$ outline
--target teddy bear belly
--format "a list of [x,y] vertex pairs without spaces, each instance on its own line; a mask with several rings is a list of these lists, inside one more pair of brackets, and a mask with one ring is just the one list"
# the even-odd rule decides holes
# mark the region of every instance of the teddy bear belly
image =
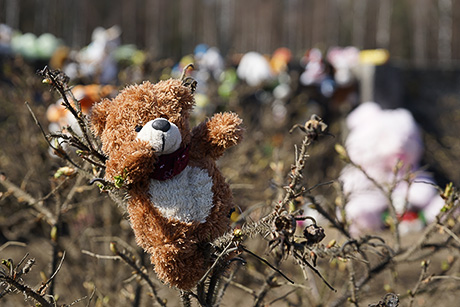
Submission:
[[149,185],[149,195],[152,203],[160,212],[164,217],[178,220],[182,222],[197,222],[204,223],[207,217],[210,213],[213,206],[213,195],[212,188],[213,184],[212,179],[209,175],[206,170],[195,167],[187,166],[181,173],[170,179],[162,181],[151,179]]

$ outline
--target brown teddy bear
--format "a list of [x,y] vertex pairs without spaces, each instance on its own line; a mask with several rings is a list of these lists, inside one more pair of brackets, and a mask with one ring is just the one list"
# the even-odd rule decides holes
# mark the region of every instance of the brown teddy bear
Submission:
[[107,156],[105,180],[115,183],[122,184],[127,187],[129,196],[127,207],[130,220],[138,245],[151,255],[151,260],[160,279],[180,289],[192,289],[211,265],[210,256],[205,252],[209,242],[221,235],[229,229],[229,216],[234,204],[229,186],[216,166],[216,161],[224,152],[228,148],[239,143],[242,138],[242,121],[236,114],[228,112],[217,114],[190,130],[189,124],[190,113],[194,105],[193,87],[183,79],[171,79],[153,84],[147,81],[139,85],[132,85],[125,88],[113,100],[105,99],[93,107],[91,118],[92,128],[102,141],[102,150]]

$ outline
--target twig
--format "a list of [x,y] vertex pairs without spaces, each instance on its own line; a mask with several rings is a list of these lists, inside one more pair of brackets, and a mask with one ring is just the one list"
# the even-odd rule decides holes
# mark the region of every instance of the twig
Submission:
[[338,221],[334,218],[316,202],[316,199],[311,195],[307,195],[307,197],[311,202],[313,205],[315,210],[317,211],[331,223],[333,227],[340,231],[343,234],[348,238],[350,239],[351,235],[347,229],[343,226],[343,224]]
[[203,283],[209,274],[216,266],[222,257],[226,254],[233,242],[230,242],[218,256],[214,262],[211,266],[201,278],[198,282],[198,284],[199,284]]
[[89,307],[92,300],[96,292],[96,289],[95,286],[88,300],[86,307]]
[[401,257],[400,261],[404,261],[408,259],[417,249],[421,247],[426,240],[430,237],[433,231],[437,228],[438,224],[435,222],[427,226],[417,242],[414,244],[399,257]]
[[7,247],[12,246],[17,246],[26,247],[27,245],[27,244],[22,242],[16,241],[9,241],[0,246],[0,252],[7,248]]
[[[63,73],[57,70],[50,70],[46,65],[43,70],[36,72],[41,76],[49,80],[49,84],[58,91],[63,100],[63,104],[72,114],[75,119],[76,119],[85,140],[91,151],[99,156],[98,152],[93,145],[90,137],[87,132],[88,130],[88,124],[81,110],[76,110],[68,100],[67,92],[71,90],[67,87],[68,77]],[[72,97],[74,99],[73,94]],[[78,100],[77,103],[78,106]]]
[[137,274],[145,281],[146,281],[149,286],[152,293],[155,298],[157,303],[161,306],[166,306],[165,301],[161,299],[158,295],[156,288],[149,276],[128,256],[123,252],[121,252],[117,249],[116,244],[117,243],[112,242],[111,245],[111,250],[118,256],[127,264],[132,268],[135,270],[136,274]]
[[51,283],[61,268],[64,260],[65,258],[65,251],[64,251],[60,262],[58,266],[50,278],[44,283],[41,286],[38,290],[38,292],[42,294],[45,289],[46,289],[47,285]]
[[213,274],[210,279],[208,286],[206,298],[206,302],[205,300],[207,306],[214,306],[213,301],[215,300],[216,290],[217,285],[221,278],[222,272],[225,266],[225,264],[220,263],[218,267],[217,268],[217,273],[216,270],[213,273]]
[[[323,134],[323,130],[319,128],[314,128],[313,131],[309,131],[303,139],[301,148],[299,153],[296,152],[295,165],[291,167],[290,181],[289,185],[285,187],[285,196],[276,204],[271,213],[255,222],[244,224],[241,228],[241,232],[243,236],[252,236],[256,234],[263,233],[262,229],[270,231],[271,227],[271,224],[276,217],[281,214],[281,213],[293,198],[294,199],[298,192],[294,190],[299,184],[302,178],[302,172],[305,166],[306,159],[308,158],[308,154],[307,150],[313,141],[321,134]],[[234,236],[231,231],[215,240],[213,244],[222,248],[228,244],[228,242],[232,240]]]
[[331,286],[318,270],[314,267],[303,257],[296,251],[294,249],[294,254],[296,257],[296,259],[300,260],[302,263],[307,265],[312,271],[316,273],[321,280],[327,285],[329,289],[335,292],[337,292],[337,290]]
[[[197,284],[196,289],[197,292],[196,297],[198,301],[201,305],[212,306],[212,301],[214,297],[214,291],[218,281],[220,277],[219,271],[226,265],[221,264],[221,259],[225,256],[234,251],[238,248],[229,248],[235,243],[231,240],[224,249],[216,258],[213,263],[205,273],[200,279]],[[205,283],[206,279],[212,271],[214,271],[210,279],[208,286],[206,291]]]
[[355,306],[359,306],[357,298],[356,289],[355,278],[355,274],[353,264],[353,262],[349,261],[347,266],[349,271],[349,281],[350,285],[349,286],[351,295],[349,301]]
[[305,166],[305,162],[308,157],[307,149],[313,140],[306,135],[303,140],[299,155],[296,159],[295,164],[292,168],[290,178],[291,179],[289,185],[285,187],[286,193],[284,197],[276,209],[276,212],[280,213],[283,207],[288,204],[291,199],[295,197],[296,193],[294,189],[300,182],[302,178],[302,172]]
[[330,181],[324,182],[316,184],[311,187],[307,189],[305,189],[304,193],[308,193],[319,187],[327,185],[330,185],[334,183],[336,181],[332,180]]
[[430,246],[425,244],[426,240],[430,237],[439,226],[442,225],[440,221],[444,220],[448,220],[458,209],[459,203],[455,204],[457,205],[452,205],[447,211],[443,211],[437,215],[436,220],[437,221],[430,224],[426,227],[423,233],[420,237],[418,241],[398,257],[399,262],[403,261],[408,260],[411,255],[418,249],[424,246]]
[[64,186],[67,181],[68,181],[69,177],[64,177],[66,178],[62,181],[51,190],[48,194],[38,200],[40,201],[44,201],[46,200],[55,194],[60,188]]
[[442,225],[438,225],[438,227],[444,231],[450,236],[458,243],[460,243],[460,238],[453,232],[449,229],[449,228]]
[[257,296],[256,297],[254,304],[254,307],[258,307],[262,305],[263,300],[268,292],[272,287],[273,286],[274,278],[275,273],[272,273],[267,277],[264,285]]
[[81,250],[82,253],[87,255],[98,259],[111,260],[121,260],[121,257],[119,256],[104,255],[96,254],[86,250]]
[[217,295],[216,301],[216,305],[219,306],[226,291],[232,280],[236,274],[240,267],[240,265],[237,265],[235,269],[231,272],[229,277],[225,279],[225,282],[221,287]]
[[143,286],[141,283],[137,283],[136,286],[134,294],[134,301],[132,305],[134,307],[138,307],[140,306],[142,294]]
[[36,117],[28,102],[26,101],[25,103],[34,120],[35,123],[39,128],[46,141],[50,147],[61,155],[63,156],[63,158],[75,167],[79,169],[82,169],[82,167],[72,160],[68,154],[63,150],[61,150],[52,145],[47,135],[42,126]]
[[398,226],[399,223],[396,210],[393,203],[392,196],[393,191],[397,183],[396,180],[396,175],[394,175],[394,181],[388,190],[369,174],[362,166],[357,164],[349,158],[348,162],[354,167],[358,169],[368,180],[372,182],[372,184],[384,194],[387,199],[388,203],[389,212],[391,216],[394,226],[393,232],[395,239],[396,243],[395,250],[399,252],[400,244],[400,236]]
[[437,280],[454,279],[452,280],[460,281],[460,277],[458,276],[446,275],[444,276],[441,275],[437,276],[431,276],[426,279],[426,281]]
[[[356,282],[356,288],[359,289],[370,281],[374,276],[378,274],[386,268],[391,262],[393,258],[390,254],[385,259],[376,265],[374,266],[369,270],[368,271],[366,275]],[[329,305],[332,307],[343,306],[344,303],[350,295],[349,289],[340,297],[332,303]]]
[[52,307],[53,305],[40,294],[28,286],[23,284],[19,281],[10,276],[5,275],[7,276],[0,275],[0,280],[10,285],[28,297],[30,297],[39,303],[43,307]]
[[47,222],[51,225],[56,225],[57,221],[53,213],[49,209],[44,206],[43,201],[35,199],[35,198],[20,188],[10,181],[4,176],[0,174],[0,183],[7,189],[12,192],[14,196],[19,200],[17,201],[23,201],[27,203],[35,209],[45,217]]
[[136,274],[140,276],[144,281],[146,281],[149,286],[152,293],[155,298],[157,303],[161,306],[166,306],[165,302],[161,299],[159,297],[154,284],[141,268],[139,268],[137,264],[128,256],[121,252],[116,248],[116,245],[113,241],[111,244],[111,249],[115,252],[115,256],[95,254],[95,253],[85,250],[80,251],[87,255],[98,259],[111,260],[122,260],[132,268],[134,269]]
[[235,287],[244,291],[254,297],[258,296],[254,290],[239,283],[234,281],[230,281],[230,284]]
[[429,261],[422,261],[422,269],[420,273],[419,278],[416,284],[412,290],[409,290],[410,299],[409,306],[410,307],[412,306],[416,295],[422,283],[425,278],[428,269],[429,263]]
[[268,266],[282,276],[288,281],[292,284],[294,284],[294,282],[278,269],[269,263],[268,261],[261,257],[244,247],[245,246],[240,245],[241,249],[255,257],[259,260],[266,264]]
[[276,302],[284,299],[296,291],[297,291],[297,289],[293,289],[289,291],[285,294],[273,300],[266,305],[267,306],[269,306],[275,303]]
[[86,299],[88,297],[86,296],[79,298],[75,300],[69,304],[63,305],[65,307],[69,307],[74,305]]
[[66,194],[66,197],[63,203],[61,204],[59,209],[59,213],[67,208],[75,195],[79,190],[81,188],[81,184],[84,178],[82,177],[84,176],[77,176],[75,183],[72,187],[70,191]]

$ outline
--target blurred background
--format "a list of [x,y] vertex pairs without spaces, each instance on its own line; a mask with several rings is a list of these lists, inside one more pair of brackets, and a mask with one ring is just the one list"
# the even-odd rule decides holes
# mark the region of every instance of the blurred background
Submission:
[[460,3],[455,0],[389,0],[377,1],[355,0],[253,0],[249,1],[205,0],[179,0],[175,1],[145,0],[128,1],[110,0],[93,1],[87,0],[76,1],[68,0],[1,0],[0,20],[14,29],[37,34],[50,33],[62,39],[65,44],[73,48],[80,48],[91,42],[91,34],[97,26],[108,28],[117,24],[122,30],[121,39],[124,44],[134,44],[139,48],[147,50],[159,58],[178,57],[191,52],[197,44],[202,43],[218,47],[223,54],[242,53],[254,50],[263,53],[271,53],[282,45],[292,50],[295,57],[300,58],[307,49],[314,47],[343,46],[351,45],[363,49],[386,48],[395,60],[405,60],[412,64],[452,64],[460,59],[459,17]]

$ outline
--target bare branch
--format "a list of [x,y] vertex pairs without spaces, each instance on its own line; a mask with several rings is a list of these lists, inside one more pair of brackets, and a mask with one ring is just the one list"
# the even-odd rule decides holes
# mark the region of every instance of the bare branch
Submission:
[[20,201],[26,202],[40,213],[44,215],[49,225],[56,225],[57,221],[53,213],[49,209],[44,206],[44,202],[36,199],[32,196],[7,179],[4,175],[0,175],[0,183],[7,189],[12,192],[15,197]]
[[46,282],[42,284],[38,291],[38,292],[42,294],[42,293],[46,288],[53,280],[61,268],[64,260],[65,258],[65,251],[64,251],[59,264],[55,271],[52,275]]
[[430,262],[428,261],[422,261],[422,263],[421,265],[422,269],[420,273],[419,278],[416,284],[413,289],[409,291],[410,300],[409,305],[409,307],[411,307],[412,306],[416,295],[422,283],[425,278],[429,265]]
[[112,242],[111,245],[111,250],[118,256],[127,264],[132,268],[134,269],[136,274],[140,276],[144,281],[146,281],[149,286],[152,293],[156,300],[156,303],[161,306],[166,306],[166,305],[165,301],[160,298],[156,289],[156,287],[153,283],[149,276],[145,273],[143,269],[139,267],[134,260],[123,252],[119,251],[116,246],[116,243]]

